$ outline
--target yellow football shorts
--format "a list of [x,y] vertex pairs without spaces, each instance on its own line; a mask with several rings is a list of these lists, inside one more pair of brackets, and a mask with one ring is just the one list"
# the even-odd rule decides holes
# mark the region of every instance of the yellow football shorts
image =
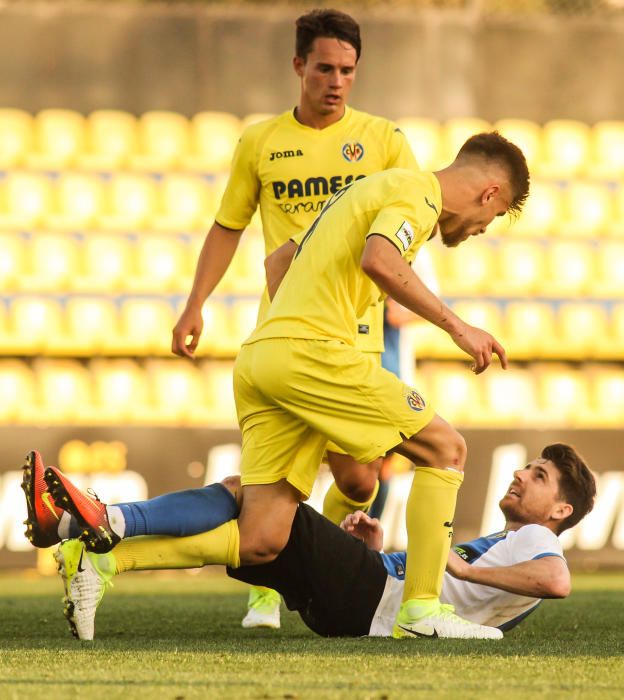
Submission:
[[277,338],[265,339],[241,347],[234,369],[234,392],[242,438],[241,478],[243,485],[268,484],[285,478],[306,497],[310,495],[328,439],[361,463],[369,463],[421,430],[432,420],[435,411],[421,395],[391,373],[381,368],[374,355],[363,353],[338,341]]

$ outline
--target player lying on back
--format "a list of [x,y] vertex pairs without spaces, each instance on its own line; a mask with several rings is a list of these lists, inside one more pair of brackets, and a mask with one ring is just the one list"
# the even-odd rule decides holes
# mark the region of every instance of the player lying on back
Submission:
[[[595,495],[595,480],[581,456],[569,445],[555,444],[545,447],[540,457],[515,472],[514,479],[499,504],[507,522],[503,531],[455,546],[450,554],[441,597],[445,609],[471,621],[507,631],[533,611],[544,598],[564,598],[570,593],[570,576],[557,535],[579,522],[592,508]],[[381,554],[383,535],[378,521],[360,512],[348,517],[339,528],[304,503],[297,510],[288,544],[276,559],[267,564],[228,569],[229,576],[249,583],[272,587],[281,593],[289,609],[297,611],[310,629],[323,636],[390,636],[402,596],[406,553]],[[117,519],[127,506],[106,506],[83,496],[58,469],[48,468],[47,473],[57,505],[56,518],[47,517],[43,462],[35,452],[25,467],[24,485],[28,504],[30,541],[48,546],[59,539],[57,524],[63,516],[62,504],[74,511],[72,517],[64,516],[65,523],[76,531],[83,530],[87,544],[75,538],[62,543],[56,556],[65,587],[65,613],[73,633],[81,639],[93,639],[95,611],[111,578],[121,571],[141,569],[142,537],[124,539],[108,553],[98,554],[87,549],[95,519],[119,542],[105,513],[118,509]],[[165,528],[167,519],[172,523],[170,534],[180,534],[180,528],[173,524],[177,513],[185,520],[182,533],[189,536],[187,512],[196,520],[196,527],[215,526],[215,516],[201,506],[204,491],[209,491],[213,506],[227,519],[237,508],[238,480],[235,476],[218,485],[163,496],[141,503],[146,520],[154,520],[156,529]],[[205,564],[191,545],[199,534],[189,540],[189,568]],[[173,514],[166,504],[177,507]],[[437,636],[445,636],[442,627]]]

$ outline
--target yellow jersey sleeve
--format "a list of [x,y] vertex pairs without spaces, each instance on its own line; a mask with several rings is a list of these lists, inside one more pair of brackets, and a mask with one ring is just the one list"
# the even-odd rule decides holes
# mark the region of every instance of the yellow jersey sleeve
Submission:
[[260,183],[257,173],[257,136],[258,130],[251,127],[243,133],[235,150],[232,161],[229,179],[216,216],[217,223],[227,228],[239,230],[247,227],[257,207],[260,195]]
[[398,168],[419,171],[420,169],[415,157],[404,134],[396,125],[392,125],[393,130],[388,139],[388,163],[385,169]]

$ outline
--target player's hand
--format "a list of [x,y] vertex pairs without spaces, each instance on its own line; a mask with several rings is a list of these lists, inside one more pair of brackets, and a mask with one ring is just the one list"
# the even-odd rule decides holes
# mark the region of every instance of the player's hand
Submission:
[[[200,309],[193,307],[187,307],[181,315],[172,332],[172,352],[179,356],[192,358],[198,344],[203,328],[203,321]],[[186,340],[190,335],[190,341]]]
[[363,541],[369,548],[377,551],[381,551],[383,547],[383,530],[378,519],[372,518],[363,512],[358,510],[346,517],[340,525],[341,528],[350,534]]
[[466,580],[471,565],[459,556],[452,548],[449,553],[446,569],[446,571],[454,577],[462,580]]
[[454,343],[474,359],[474,363],[471,369],[476,374],[480,374],[488,368],[492,360],[492,355],[495,354],[499,357],[502,368],[507,370],[508,364],[506,354],[504,349],[500,343],[490,334],[483,330],[462,322],[461,327],[450,335]]

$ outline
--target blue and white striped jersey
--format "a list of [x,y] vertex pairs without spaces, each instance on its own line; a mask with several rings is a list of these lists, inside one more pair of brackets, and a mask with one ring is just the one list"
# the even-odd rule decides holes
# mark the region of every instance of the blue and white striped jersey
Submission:
[[[441,597],[441,602],[452,604],[458,615],[479,624],[498,627],[504,631],[510,629],[532,612],[541,603],[540,599],[516,594],[490,587],[459,580],[445,572]],[[557,536],[546,527],[531,523],[515,531],[503,531],[454,546],[455,552],[469,563],[485,567],[506,567],[547,556],[563,556],[563,551]],[[385,590],[372,622],[370,634],[374,636],[390,636],[402,598],[406,559],[406,552],[381,555],[388,574]]]

